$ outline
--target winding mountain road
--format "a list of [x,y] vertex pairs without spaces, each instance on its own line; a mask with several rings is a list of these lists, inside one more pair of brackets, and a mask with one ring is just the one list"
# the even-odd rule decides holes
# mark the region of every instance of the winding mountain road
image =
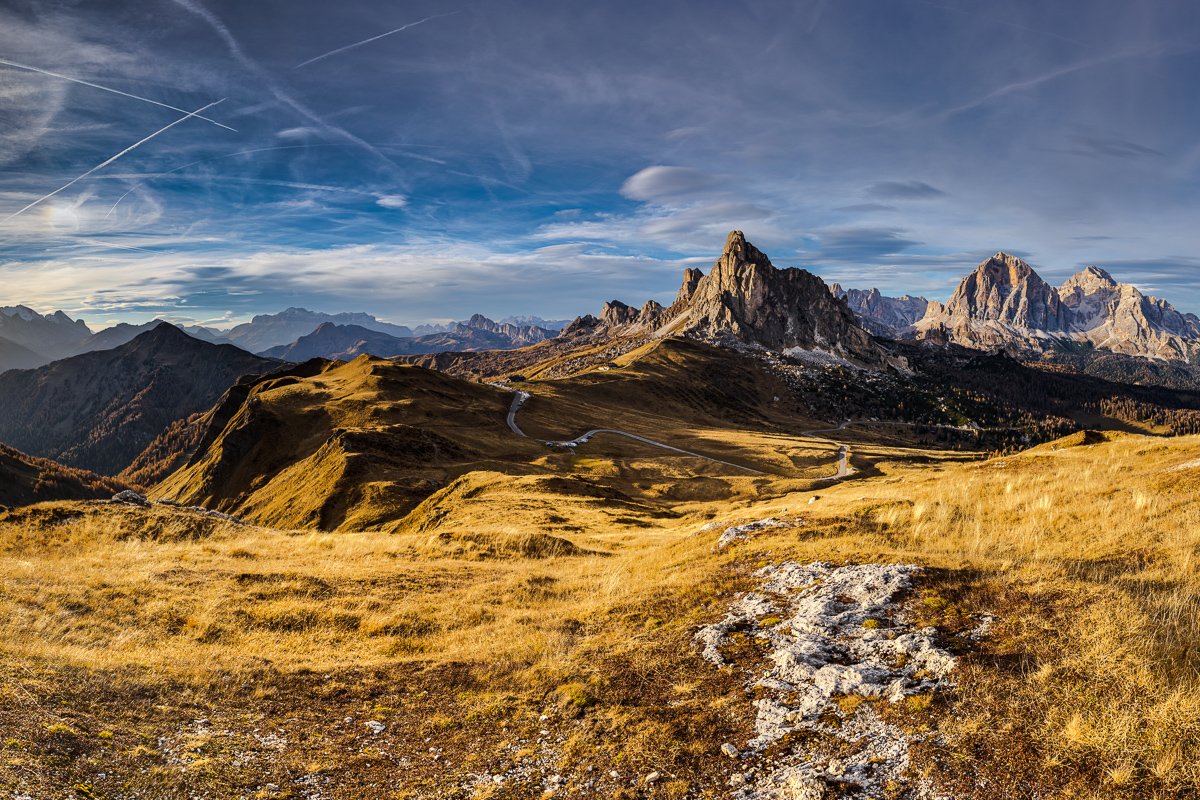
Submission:
[[[850,465],[851,448],[849,444],[821,435],[840,432],[853,425],[867,425],[874,424],[912,427],[921,426],[964,431],[1011,430],[1011,428],[991,428],[954,426],[920,423],[868,420],[845,420],[836,427],[803,431],[800,436],[839,447],[835,472],[818,480],[826,481],[839,480],[852,476],[859,471]],[[591,440],[595,435],[603,433],[621,436],[659,448],[739,469],[754,474],[766,474],[761,471],[680,448],[626,431],[606,428],[592,429],[573,439],[562,441],[545,441],[549,447],[575,447]],[[526,438],[530,438],[517,424],[516,415],[530,397],[530,393],[520,390],[514,390],[514,396],[507,415],[507,425],[516,435]]]
[[835,473],[820,480],[838,480],[848,477],[858,471],[849,464],[850,448],[849,444],[843,443],[818,434],[842,431],[853,422],[849,420],[834,428],[822,429],[801,432],[800,436],[835,445],[839,448],[837,465]]
[[[606,428],[596,428],[588,431],[573,439],[561,441],[546,441],[547,445],[553,447],[576,447],[589,441],[596,435],[602,433],[621,436],[662,449],[742,470],[754,474],[766,474],[761,471],[680,448],[626,431]],[[516,423],[516,415],[531,395],[527,392],[517,390],[507,415],[507,426],[518,436],[530,438]]]

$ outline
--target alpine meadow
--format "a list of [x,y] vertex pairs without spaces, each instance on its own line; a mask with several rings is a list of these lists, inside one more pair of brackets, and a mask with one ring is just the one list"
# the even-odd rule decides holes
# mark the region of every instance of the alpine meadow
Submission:
[[1200,144],[1200,6],[1181,1],[1061,3],[892,0],[616,3],[262,0],[0,0],[0,800],[1183,800],[1200,797],[1200,316]]

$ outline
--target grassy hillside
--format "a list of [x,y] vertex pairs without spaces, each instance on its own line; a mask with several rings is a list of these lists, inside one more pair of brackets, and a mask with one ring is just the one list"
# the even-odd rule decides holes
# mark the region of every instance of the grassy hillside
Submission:
[[209,426],[191,461],[160,484],[153,495],[234,513],[257,523],[280,527],[353,530],[374,527],[402,516],[418,502],[461,472],[488,467],[490,463],[526,464],[542,453],[539,444],[513,436],[504,422],[511,396],[503,390],[459,380],[430,371],[363,356],[349,363],[316,361],[250,384],[230,396],[209,416]]
[[67,467],[47,459],[36,458],[0,444],[0,506],[20,506],[50,500],[75,500],[107,498],[128,487],[121,481],[74,468]]
[[86,353],[30,370],[11,370],[0,375],[0,440],[32,455],[50,458],[74,467],[111,475],[119,474],[170,424],[209,407],[241,376],[266,372],[278,365],[228,345],[216,345],[194,339],[170,324],[161,324],[114,349]]
[[[746,742],[756,710],[733,674],[704,663],[691,639],[698,626],[715,621],[759,566],[786,560],[919,563],[928,569],[906,601],[912,619],[944,632],[960,657],[956,691],[896,707],[866,699],[905,731],[942,731],[914,748],[914,766],[955,797],[1032,796],[1130,798],[1191,796],[1200,780],[1200,687],[1197,683],[1200,527],[1200,438],[1166,439],[1112,434],[1075,437],[996,460],[921,464],[881,459],[874,475],[827,486],[722,478],[722,491],[674,503],[670,511],[604,489],[587,455],[574,477],[475,473],[449,485],[396,533],[290,533],[209,520],[198,526],[179,509],[60,504],[37,506],[0,518],[2,657],[8,687],[0,711],[7,737],[0,784],[40,796],[38,787],[84,784],[97,794],[240,796],[272,782],[279,797],[321,787],[326,797],[531,796],[556,774],[577,796],[723,796],[735,762],[718,754],[722,742]],[[767,517],[791,520],[720,551],[714,545],[725,526]],[[996,618],[982,639],[961,635],[985,615]]]

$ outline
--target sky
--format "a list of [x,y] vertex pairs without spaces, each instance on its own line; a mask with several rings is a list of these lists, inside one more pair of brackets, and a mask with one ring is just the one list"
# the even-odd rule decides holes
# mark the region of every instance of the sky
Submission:
[[400,323],[518,314],[567,319],[611,300],[670,302],[686,267],[711,265],[730,229],[740,229],[779,266],[800,266],[843,285],[946,299],[960,277],[997,249],[1022,256],[1053,284],[1091,263],[1190,312],[1200,312],[1200,102],[1200,5],[1189,0],[1020,2],[969,0],[534,1],[278,0],[0,0],[0,303],[64,310],[97,326],[156,318],[221,326],[295,305],[328,312],[363,311]]

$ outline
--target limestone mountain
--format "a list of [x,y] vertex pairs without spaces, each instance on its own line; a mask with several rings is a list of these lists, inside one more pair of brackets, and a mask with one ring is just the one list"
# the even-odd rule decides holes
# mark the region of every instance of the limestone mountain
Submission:
[[921,338],[936,341],[946,340],[977,349],[1012,347],[1039,350],[1055,337],[1065,337],[1070,331],[1070,311],[1062,303],[1056,290],[1046,282],[1022,259],[998,251],[962,280],[946,304],[933,303],[916,326]]
[[1181,313],[1165,300],[1143,294],[1134,286],[1117,282],[1108,272],[1091,265],[1068,279],[1058,290],[1063,303],[1071,312],[1072,338],[1085,340],[1097,348],[1128,355],[1143,355],[1170,360],[1194,361],[1200,353],[1200,319],[1194,315]]
[[260,353],[271,348],[289,344],[301,337],[311,333],[324,323],[332,323],[336,325],[355,325],[400,338],[410,337],[414,334],[410,328],[381,321],[371,314],[352,312],[333,314],[311,311],[303,308],[291,307],[280,313],[256,315],[250,322],[240,324],[227,331],[217,332],[231,343],[249,352]]
[[843,288],[839,283],[832,283],[829,289],[835,296],[845,300],[864,328],[875,335],[890,338],[904,338],[915,334],[915,324],[924,317],[928,309],[930,301],[923,297],[907,295],[896,297],[884,296],[876,287],[868,290]]
[[0,444],[0,505],[12,507],[53,500],[72,500],[105,499],[129,487],[121,481],[83,470],[71,468],[47,459],[34,457]]
[[215,345],[195,340],[170,324],[159,324],[118,348],[85,353],[30,370],[13,370],[0,375],[0,440],[32,455],[51,458],[70,466],[112,475],[121,471],[164,429],[175,420],[206,409],[242,375],[262,373],[278,366],[277,362],[255,356],[229,345]]
[[950,342],[978,349],[1007,349],[1031,354],[1084,345],[1116,353],[1190,362],[1200,357],[1200,318],[1179,312],[1165,300],[1143,294],[1133,286],[1119,283],[1099,267],[1087,267],[1056,289],[1043,280],[1026,262],[1004,253],[997,253],[964,279],[946,304],[934,303],[916,326],[919,338],[936,343]]
[[563,333],[595,333],[654,336],[681,335],[709,341],[742,343],[779,351],[815,352],[878,367],[886,363],[886,354],[857,321],[844,300],[834,297],[820,278],[801,268],[776,268],[767,256],[747,241],[741,231],[730,232],[722,253],[708,275],[689,268],[674,302],[668,308],[650,300],[638,310],[617,301],[607,303],[598,319],[580,318]]

